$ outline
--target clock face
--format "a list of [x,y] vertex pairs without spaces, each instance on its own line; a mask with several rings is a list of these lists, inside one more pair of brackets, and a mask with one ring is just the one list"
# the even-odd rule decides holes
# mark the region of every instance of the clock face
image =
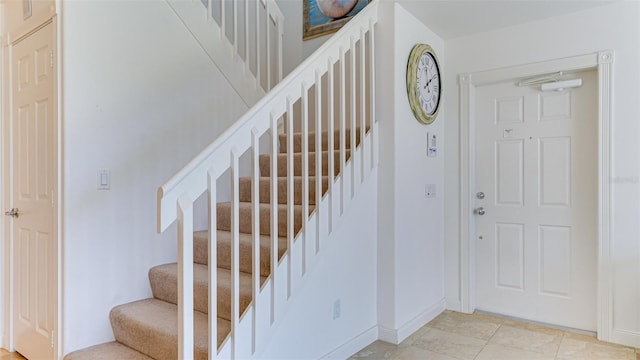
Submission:
[[418,63],[417,72],[417,79],[416,83],[420,104],[425,113],[429,115],[433,115],[437,109],[440,97],[440,76],[438,66],[432,54],[428,52],[422,53],[422,55]]
[[441,75],[438,61],[434,51],[428,44],[417,44],[413,48],[409,56],[407,67],[407,93],[410,107],[414,115],[419,122],[427,125],[432,123],[436,118],[439,111],[442,94],[442,90]]

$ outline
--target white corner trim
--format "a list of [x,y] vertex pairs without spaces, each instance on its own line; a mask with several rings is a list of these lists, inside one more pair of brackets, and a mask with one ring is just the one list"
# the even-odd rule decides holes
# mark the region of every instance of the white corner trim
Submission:
[[378,326],[373,326],[345,343],[334,350],[323,356],[319,359],[346,359],[350,357],[356,353],[369,345],[378,339]]
[[446,308],[446,300],[443,298],[436,303],[401,326],[396,330],[387,328],[383,326],[378,327],[379,340],[380,340],[394,344],[399,344],[416,331],[425,325],[443,312]]
[[461,74],[459,77],[459,95],[460,99],[459,110],[461,124],[459,128],[459,180],[460,178],[459,187],[459,255],[460,283],[468,286],[461,286],[459,295],[460,311],[467,313],[473,312],[472,297],[470,294],[473,280],[472,269],[471,247],[473,243],[470,238],[470,229],[472,228],[474,219],[470,216],[471,206],[471,187],[474,182],[474,157],[471,156],[470,149],[474,148],[474,139],[470,134],[471,115],[472,108],[468,100],[471,96],[472,87],[471,74]]
[[611,261],[612,240],[611,235],[611,198],[612,152],[612,139],[611,124],[613,116],[613,109],[612,105],[613,97],[613,63],[614,55],[612,50],[598,52],[598,183],[598,266],[597,295],[597,338],[604,341],[613,341],[612,335],[613,329],[613,272]]
[[560,71],[591,69],[597,69],[598,75],[598,243],[597,333],[598,339],[606,341],[618,340],[613,334],[613,303],[611,253],[611,189],[612,141],[611,125],[613,117],[613,69],[614,53],[611,49],[600,52],[524,65],[520,65],[468,74],[460,74],[458,80],[459,84],[460,116],[459,141],[459,173],[460,177],[459,198],[459,261],[460,307],[463,312],[471,313],[475,310],[475,250],[474,218],[471,214],[471,196],[475,189],[474,169],[475,149],[475,121],[474,117],[475,89],[479,86],[508,80]]

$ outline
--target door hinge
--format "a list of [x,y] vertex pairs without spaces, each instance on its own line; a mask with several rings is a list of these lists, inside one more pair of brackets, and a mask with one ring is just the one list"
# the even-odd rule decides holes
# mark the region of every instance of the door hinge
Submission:
[[51,331],[51,348],[54,348],[54,344],[55,340],[53,339],[55,339],[54,334],[55,336],[55,331]]
[[51,194],[51,207],[54,208],[55,208],[54,192],[52,189]]
[[53,49],[51,49],[50,52],[50,66],[53,70],[54,59],[53,54]]

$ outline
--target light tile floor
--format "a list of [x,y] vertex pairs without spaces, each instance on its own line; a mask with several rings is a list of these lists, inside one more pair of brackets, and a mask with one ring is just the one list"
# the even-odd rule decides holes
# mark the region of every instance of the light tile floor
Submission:
[[379,341],[375,342],[351,357],[351,359],[400,359],[467,360],[584,360],[640,360],[640,349],[636,349],[598,341],[595,337],[512,320],[481,314],[464,314],[446,311],[417,331],[399,345],[395,345]]

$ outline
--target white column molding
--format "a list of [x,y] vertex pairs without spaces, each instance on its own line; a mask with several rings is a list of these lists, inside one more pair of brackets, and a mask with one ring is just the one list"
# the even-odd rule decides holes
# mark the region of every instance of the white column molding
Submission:
[[460,288],[459,300],[462,312],[471,313],[475,309],[472,305],[471,283],[473,278],[472,274],[473,270],[471,266],[472,262],[470,247],[473,242],[470,238],[472,231],[470,231],[470,223],[472,219],[470,215],[471,208],[470,204],[471,190],[472,183],[470,178],[474,175],[471,169],[471,162],[474,160],[470,153],[472,140],[470,136],[471,108],[470,104],[471,102],[470,95],[472,86],[469,74],[461,74],[458,78],[460,102],[460,109],[459,144],[460,148],[459,175],[460,182],[459,195],[459,223],[460,229],[459,252],[460,260],[459,273],[461,285]]
[[597,307],[598,311],[597,321],[598,339],[605,341],[612,341],[613,323],[613,274],[611,260],[612,239],[611,234],[611,185],[612,147],[611,130],[613,85],[612,87],[613,73],[613,51],[607,50],[598,53],[598,174],[598,267]]

